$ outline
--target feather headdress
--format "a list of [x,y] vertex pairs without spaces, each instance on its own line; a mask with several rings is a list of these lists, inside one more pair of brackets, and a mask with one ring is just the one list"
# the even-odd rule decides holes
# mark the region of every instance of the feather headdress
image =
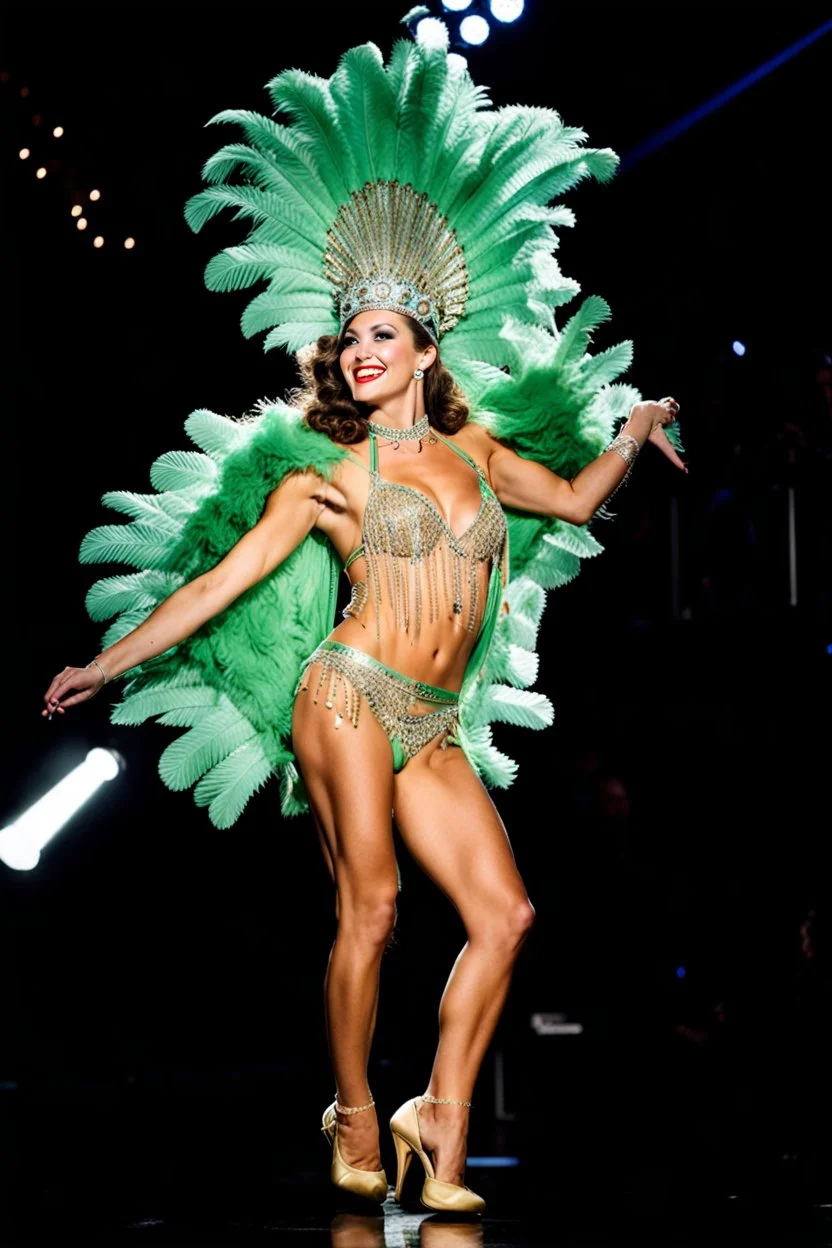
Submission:
[[246,307],[241,324],[246,337],[268,329],[265,346],[297,351],[366,308],[389,307],[418,319],[436,338],[453,331],[446,347],[449,367],[473,359],[504,366],[509,356],[498,334],[507,316],[521,323],[538,322],[540,301],[551,307],[572,297],[578,285],[562,275],[551,253],[557,244],[554,227],[574,223],[570,210],[549,203],[588,174],[605,181],[614,172],[618,159],[611,150],[586,148],[584,131],[566,126],[552,109],[514,106],[492,109],[484,88],[475,86],[462,59],[442,49],[402,40],[395,45],[386,67],[379,49],[370,43],[348,50],[330,80],[295,70],[283,71],[267,85],[275,110],[291,120],[285,125],[253,112],[226,110],[211,120],[241,125],[246,142],[229,143],[208,160],[202,173],[211,186],[189,200],[185,217],[196,231],[226,206],[253,224],[246,241],[223,250],[207,264],[206,283],[213,290],[241,289],[266,280],[269,286]]

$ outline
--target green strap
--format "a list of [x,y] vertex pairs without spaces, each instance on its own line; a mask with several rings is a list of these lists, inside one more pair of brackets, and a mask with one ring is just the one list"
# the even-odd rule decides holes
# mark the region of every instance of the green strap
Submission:
[[491,572],[485,609],[476,644],[467,664],[460,693],[460,702],[464,701],[479,675],[495,629],[502,601],[502,575],[499,561],[495,560]]
[[347,451],[346,455],[351,461],[359,466],[366,471],[370,472],[371,471],[363,461],[358,457],[354,455]]
[[[371,467],[368,469],[367,465],[359,458],[347,451],[347,456],[351,461],[370,473],[376,471],[377,465],[377,450],[374,437],[370,434],[371,446],[370,450],[371,460]],[[365,554],[363,542],[348,556],[344,564],[343,572],[347,572],[352,563]]]
[[447,446],[465,461],[471,467],[477,472],[478,476],[482,476],[482,471],[476,461],[461,448],[457,446],[441,435],[438,431],[434,430],[435,435]]

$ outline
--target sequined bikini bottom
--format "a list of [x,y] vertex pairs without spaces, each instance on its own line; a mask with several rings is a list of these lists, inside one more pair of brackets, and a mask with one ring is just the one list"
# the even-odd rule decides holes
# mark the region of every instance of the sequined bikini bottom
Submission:
[[[394,670],[360,650],[338,642],[326,640],[307,659],[295,689],[295,695],[309,689],[308,673],[313,664],[320,663],[320,675],[314,688],[313,700],[317,703],[324,690],[326,708],[335,710],[334,727],[338,729],[346,718],[357,728],[362,697],[390,740],[394,772],[400,771],[409,759],[437,736],[444,736],[441,748],[454,743],[459,694],[417,681]],[[413,713],[421,704],[438,708]]]

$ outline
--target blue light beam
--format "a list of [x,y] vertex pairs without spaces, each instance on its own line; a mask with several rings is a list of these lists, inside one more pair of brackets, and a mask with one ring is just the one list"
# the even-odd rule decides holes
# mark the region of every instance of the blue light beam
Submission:
[[832,18],[780,53],[693,110],[650,137],[627,153],[621,159],[621,171],[627,170],[692,127],[707,116],[721,107],[800,52],[832,30]]

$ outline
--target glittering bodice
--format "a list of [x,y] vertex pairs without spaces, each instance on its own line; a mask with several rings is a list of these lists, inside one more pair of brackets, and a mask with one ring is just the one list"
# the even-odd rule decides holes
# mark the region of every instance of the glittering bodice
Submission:
[[[380,618],[383,591],[392,605],[397,626],[418,636],[425,607],[432,622],[439,618],[440,610],[452,609],[457,616],[465,613],[467,629],[474,630],[477,623],[479,599],[479,566],[485,561],[502,559],[508,530],[503,510],[479,466],[457,446],[445,442],[477,472],[482,500],[476,517],[464,533],[457,537],[434,502],[416,488],[383,479],[375,466],[371,471],[370,487],[363,520],[361,553],[367,558],[368,588],[357,596],[365,601],[369,590],[374,599],[377,622]],[[356,616],[360,611],[352,602],[346,613]]]
[[363,526],[363,540],[365,551],[418,561],[430,554],[444,538],[451,552],[459,558],[483,560],[495,557],[501,552],[506,530],[506,522],[501,506],[485,482],[481,470],[477,469],[481,482],[481,504],[477,515],[467,530],[459,538],[455,535],[435,504],[428,497],[412,487],[384,480],[377,472],[373,473]]

